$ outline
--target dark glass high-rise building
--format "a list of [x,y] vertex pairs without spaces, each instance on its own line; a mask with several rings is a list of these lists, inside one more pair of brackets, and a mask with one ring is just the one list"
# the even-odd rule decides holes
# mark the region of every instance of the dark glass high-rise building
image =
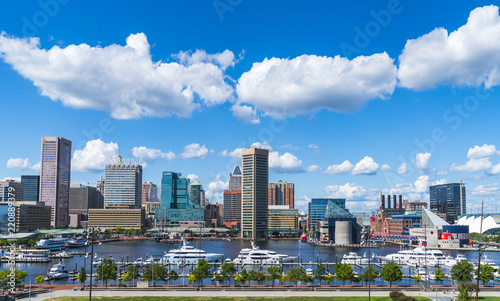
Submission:
[[442,213],[446,215],[446,221],[451,224],[455,223],[462,214],[466,214],[466,191],[465,187],[461,181],[446,184],[430,186],[430,210],[435,213]]
[[56,227],[69,225],[69,194],[71,167],[71,141],[60,137],[42,137],[42,142],[40,174],[40,191],[39,195],[40,201],[51,207],[51,226]]
[[249,239],[267,239],[268,235],[268,163],[269,151],[266,149],[251,148],[242,150],[242,208],[241,215],[242,219],[241,226],[241,237]]
[[24,201],[34,202],[38,202],[39,200],[40,176],[38,175],[22,175],[21,178],[21,182],[24,186]]

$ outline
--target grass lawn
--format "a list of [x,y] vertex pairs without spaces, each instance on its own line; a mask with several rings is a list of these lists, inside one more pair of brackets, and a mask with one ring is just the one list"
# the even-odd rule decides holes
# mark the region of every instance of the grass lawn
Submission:
[[[97,300],[112,301],[116,300],[125,301],[198,301],[284,301],[288,300],[299,301],[364,301],[369,299],[366,297],[93,297]],[[52,299],[56,301],[83,301],[88,300],[88,297],[59,297],[59,298]],[[392,301],[391,297],[372,297],[371,299],[375,301]],[[431,300],[421,296],[421,301]],[[490,301],[490,299],[484,299],[484,301]],[[500,297],[499,299],[493,301],[500,301]]]

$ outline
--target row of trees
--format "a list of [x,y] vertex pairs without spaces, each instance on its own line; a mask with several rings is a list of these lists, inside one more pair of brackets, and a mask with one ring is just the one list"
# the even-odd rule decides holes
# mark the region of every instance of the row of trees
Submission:
[[[317,280],[320,286],[324,282],[330,282],[335,279],[341,281],[344,286],[347,281],[351,282],[358,279],[368,285],[368,281],[372,282],[379,277],[389,283],[392,288],[392,283],[402,282],[403,274],[401,267],[394,262],[387,262],[379,272],[372,265],[364,270],[361,274],[357,275],[349,264],[336,263],[334,267],[335,276],[327,272],[324,264],[318,264],[315,271],[308,273],[300,267],[289,269],[285,275],[278,266],[271,266],[265,271],[243,269],[238,273],[234,263],[224,262],[216,272],[212,273],[209,263],[205,260],[201,259],[188,277],[188,281],[202,285],[203,280],[210,278],[217,283],[222,283],[226,285],[229,280],[233,279],[237,282],[244,284],[251,281],[257,281],[260,285],[261,281],[272,281],[274,287],[276,281],[283,282],[293,282],[296,286],[299,282],[312,283]],[[127,272],[122,275],[121,280],[125,282],[130,282],[141,277],[146,281],[152,281],[154,286],[159,281],[167,281],[176,280],[180,277],[175,270],[168,271],[164,265],[154,264],[146,267],[141,276],[137,267],[129,266]],[[463,283],[472,281],[474,275],[478,275],[477,268],[474,272],[473,264],[465,260],[457,263],[451,270],[451,279],[459,281],[463,289]],[[117,268],[111,259],[106,259],[98,266],[96,280],[103,281],[106,286],[108,281],[117,279]],[[479,278],[484,284],[494,279],[493,268],[488,265],[481,265]],[[435,276],[437,281],[444,281],[445,275],[441,269],[435,269]],[[76,278],[83,284],[87,278],[83,268]],[[422,282],[421,276],[413,276],[414,282]]]

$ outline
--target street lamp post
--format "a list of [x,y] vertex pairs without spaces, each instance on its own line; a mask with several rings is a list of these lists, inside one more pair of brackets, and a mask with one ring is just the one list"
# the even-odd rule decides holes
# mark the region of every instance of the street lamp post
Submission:
[[89,301],[91,301],[92,289],[92,280],[93,274],[92,276],[93,262],[93,257],[94,251],[93,253],[94,243],[94,228],[91,228],[91,255],[90,272],[90,282],[89,297]]
[[371,231],[370,226],[367,230],[366,241],[367,239],[368,249],[368,293],[369,301],[371,301],[371,256],[370,241],[370,237]]

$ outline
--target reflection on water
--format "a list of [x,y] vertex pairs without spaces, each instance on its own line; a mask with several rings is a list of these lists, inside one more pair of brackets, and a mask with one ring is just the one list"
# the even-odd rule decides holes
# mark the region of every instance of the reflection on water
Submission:
[[[353,251],[362,256],[368,248],[319,247],[293,240],[270,240],[255,242],[262,249],[267,249],[275,251],[280,254],[286,254],[292,256],[298,256],[301,262],[305,265],[310,262],[328,262],[332,263],[340,262],[343,255]],[[133,262],[137,258],[157,254],[161,254],[180,247],[180,243],[169,245],[157,242],[137,241],[119,241],[115,242],[104,243],[100,246],[94,245],[94,251],[98,257],[106,258],[113,257],[117,262],[124,261]],[[251,241],[234,240],[230,241],[222,240],[197,240],[189,243],[194,247],[202,249],[207,252],[224,254],[224,258],[234,259],[242,248],[251,248]],[[60,260],[54,260],[49,264],[16,264],[16,269],[28,271],[27,284],[31,280],[33,285],[35,278],[39,275],[46,275],[48,270]],[[77,256],[61,260],[69,271],[74,269],[79,270],[84,262],[84,256]],[[375,255],[383,256],[400,250],[399,246],[388,246],[372,249]],[[445,256],[450,255],[454,257],[460,253],[465,255],[472,262],[477,261],[477,251],[464,252],[444,251]],[[500,252],[484,252],[488,257],[498,264],[500,260]],[[79,284],[74,280],[68,279],[53,281],[58,284]],[[415,268],[409,268],[405,266],[402,273],[413,275]],[[187,284],[187,280],[181,278],[171,284]],[[90,273],[90,258],[86,258],[86,271]],[[188,274],[192,268],[188,266],[178,272]],[[401,285],[412,284],[412,280],[403,279]],[[359,274],[365,268],[353,267]],[[450,268],[443,267],[444,272],[449,274]],[[108,285],[116,285],[115,281],[108,281]],[[3,264],[2,269],[9,268],[8,264]],[[204,284],[213,284],[208,278]],[[447,280],[442,283],[447,286],[451,281]],[[377,280],[376,284],[383,284],[383,280]],[[83,251],[83,248],[68,250],[71,251],[76,250]],[[339,285],[340,283],[333,281],[332,284]],[[333,274],[333,265],[329,270]],[[86,251],[91,252],[88,246]],[[95,266],[92,273],[96,272]],[[259,269],[258,265],[255,269]]]

